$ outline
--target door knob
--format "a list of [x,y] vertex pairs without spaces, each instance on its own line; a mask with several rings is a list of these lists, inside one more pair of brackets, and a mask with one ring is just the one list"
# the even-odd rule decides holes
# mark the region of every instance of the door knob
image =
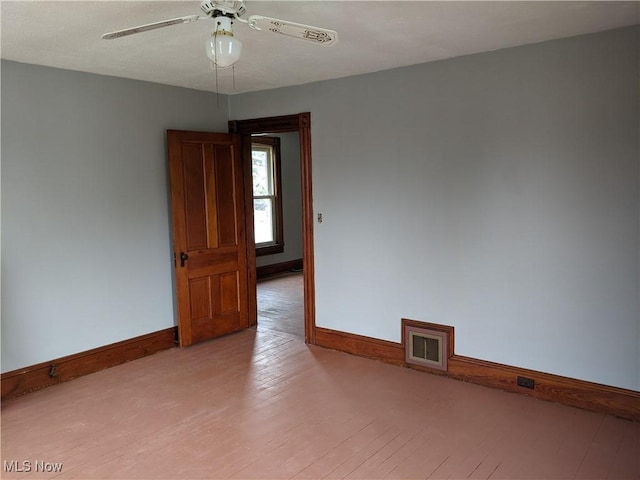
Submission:
[[184,267],[185,265],[185,261],[188,260],[189,257],[187,253],[183,252],[182,251],[180,255],[181,267]]

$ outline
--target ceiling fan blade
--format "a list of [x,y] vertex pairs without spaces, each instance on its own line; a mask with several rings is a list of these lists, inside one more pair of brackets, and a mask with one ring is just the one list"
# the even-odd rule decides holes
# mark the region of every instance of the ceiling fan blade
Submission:
[[191,15],[152,23],[103,34],[101,38],[104,39],[114,39],[130,35],[179,24],[194,22],[205,17],[200,17],[197,15]]
[[268,31],[312,42],[313,43],[325,46],[330,46],[334,44],[338,41],[338,35],[336,31],[274,18],[257,15],[252,15],[247,19],[250,27],[256,30]]

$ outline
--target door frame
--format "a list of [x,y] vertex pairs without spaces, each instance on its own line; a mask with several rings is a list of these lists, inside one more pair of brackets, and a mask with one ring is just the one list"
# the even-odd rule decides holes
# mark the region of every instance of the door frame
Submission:
[[254,326],[257,322],[256,279],[256,262],[253,217],[253,207],[251,169],[251,142],[246,136],[259,133],[274,133],[299,132],[301,174],[303,263],[305,343],[316,345],[315,300],[314,245],[314,230],[312,180],[311,138],[311,120],[309,112],[291,115],[243,120],[232,120],[228,122],[229,133],[235,133],[243,135],[243,154],[245,169],[245,207],[247,242],[247,259],[249,290],[249,323]]

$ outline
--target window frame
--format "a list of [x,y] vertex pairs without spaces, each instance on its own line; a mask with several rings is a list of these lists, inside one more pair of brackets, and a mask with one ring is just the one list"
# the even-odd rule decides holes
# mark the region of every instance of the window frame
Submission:
[[[261,256],[275,254],[284,252],[284,238],[283,217],[282,194],[280,137],[264,136],[260,135],[251,137],[251,150],[253,153],[253,145],[257,145],[270,147],[272,155],[271,163],[273,172],[273,186],[274,192],[272,196],[273,200],[273,206],[274,226],[273,224],[274,241],[260,244],[255,243],[256,256]],[[253,192],[253,180],[252,182],[252,203],[257,198],[266,198],[263,196],[255,196]]]

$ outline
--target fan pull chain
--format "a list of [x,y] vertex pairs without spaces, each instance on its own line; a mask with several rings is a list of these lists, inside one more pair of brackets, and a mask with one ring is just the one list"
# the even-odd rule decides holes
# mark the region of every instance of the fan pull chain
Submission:
[[216,103],[218,110],[220,107],[219,100],[219,96],[218,77],[218,68],[217,64],[214,64],[215,72],[216,92]]
[[[217,57],[215,57],[215,49],[214,51],[214,61],[215,79],[216,101],[216,105],[219,110],[220,107],[219,101],[218,70]],[[214,33],[214,42],[217,42],[217,29]]]

